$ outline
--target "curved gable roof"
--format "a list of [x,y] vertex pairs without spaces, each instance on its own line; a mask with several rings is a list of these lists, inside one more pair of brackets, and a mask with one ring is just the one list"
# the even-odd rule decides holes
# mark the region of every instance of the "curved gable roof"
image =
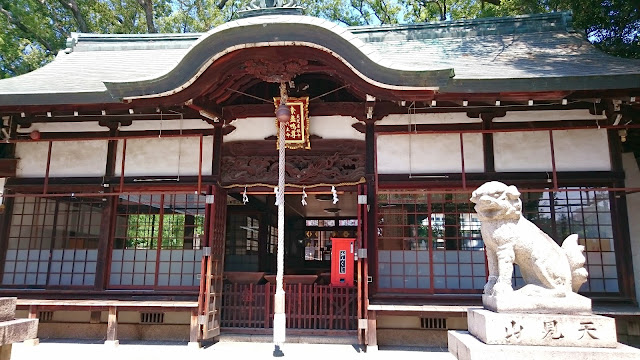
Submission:
[[299,46],[315,48],[329,53],[340,60],[366,81],[382,88],[388,88],[414,90],[433,90],[447,83],[453,75],[453,69],[448,68],[431,70],[407,70],[395,69],[393,62],[385,58],[373,48],[359,39],[345,28],[325,20],[306,16],[292,15],[277,15],[246,18],[224,24],[208,32],[199,38],[172,70],[158,77],[128,82],[109,82],[105,83],[112,96],[124,98],[148,96],[154,94],[169,95],[188,86],[213,63],[221,57],[231,52],[247,48],[277,46]]
[[73,34],[69,49],[61,52],[53,62],[31,73],[0,81],[0,106],[23,105],[111,103],[127,98],[169,95],[185,88],[216,60],[225,55],[242,49],[270,46],[298,46],[309,47],[332,55],[366,81],[379,87],[414,90],[439,88],[440,93],[469,93],[623,89],[640,88],[640,61],[613,57],[599,51],[581,35],[572,31],[569,15],[564,12],[507,18],[467,20],[424,24],[346,28],[319,18],[290,15],[274,15],[242,19],[219,26],[204,34],[152,34],[128,35]]

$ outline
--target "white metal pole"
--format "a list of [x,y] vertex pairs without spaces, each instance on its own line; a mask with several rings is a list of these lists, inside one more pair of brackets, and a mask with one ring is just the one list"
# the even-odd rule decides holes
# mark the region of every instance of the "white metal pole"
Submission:
[[[274,354],[281,352],[279,348],[285,341],[286,335],[285,296],[283,285],[284,259],[284,231],[285,221],[284,217],[285,213],[284,202],[285,186],[285,132],[286,122],[279,122],[279,173],[278,190],[278,225],[277,258],[276,291],[274,298],[274,320],[273,341],[276,347]],[[286,105],[288,99],[286,87],[286,83],[280,83],[281,103]]]

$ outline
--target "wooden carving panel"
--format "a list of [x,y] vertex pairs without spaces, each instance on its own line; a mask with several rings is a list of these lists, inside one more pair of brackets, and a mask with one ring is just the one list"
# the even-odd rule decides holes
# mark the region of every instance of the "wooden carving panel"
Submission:
[[[287,151],[286,160],[286,182],[293,184],[305,184],[355,182],[360,180],[365,174],[365,161],[364,142],[360,141],[318,141],[318,146],[314,145],[314,150]],[[236,184],[266,183],[275,185],[278,181],[278,159],[277,154],[273,149],[273,141],[226,144],[222,161],[222,181],[225,185]]]

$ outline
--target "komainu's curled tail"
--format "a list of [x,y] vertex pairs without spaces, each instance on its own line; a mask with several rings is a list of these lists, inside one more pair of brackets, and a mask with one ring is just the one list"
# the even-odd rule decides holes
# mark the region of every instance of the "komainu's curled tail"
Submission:
[[578,244],[578,234],[572,234],[563,241],[562,248],[564,251],[570,265],[572,281],[572,291],[577,292],[582,285],[587,279],[588,273],[584,266],[586,260],[583,254],[584,246]]

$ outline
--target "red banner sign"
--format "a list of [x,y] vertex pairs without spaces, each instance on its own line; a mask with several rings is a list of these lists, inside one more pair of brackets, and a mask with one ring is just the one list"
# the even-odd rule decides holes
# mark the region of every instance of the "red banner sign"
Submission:
[[[291,112],[291,117],[285,128],[285,145],[287,149],[310,149],[309,134],[309,117],[308,104],[309,100],[308,96],[303,98],[289,98],[287,104]],[[280,105],[280,98],[274,98],[275,109]],[[278,122],[276,118],[276,128],[279,129]],[[279,142],[275,142],[278,149]],[[279,130],[278,132],[278,141],[279,139]]]

